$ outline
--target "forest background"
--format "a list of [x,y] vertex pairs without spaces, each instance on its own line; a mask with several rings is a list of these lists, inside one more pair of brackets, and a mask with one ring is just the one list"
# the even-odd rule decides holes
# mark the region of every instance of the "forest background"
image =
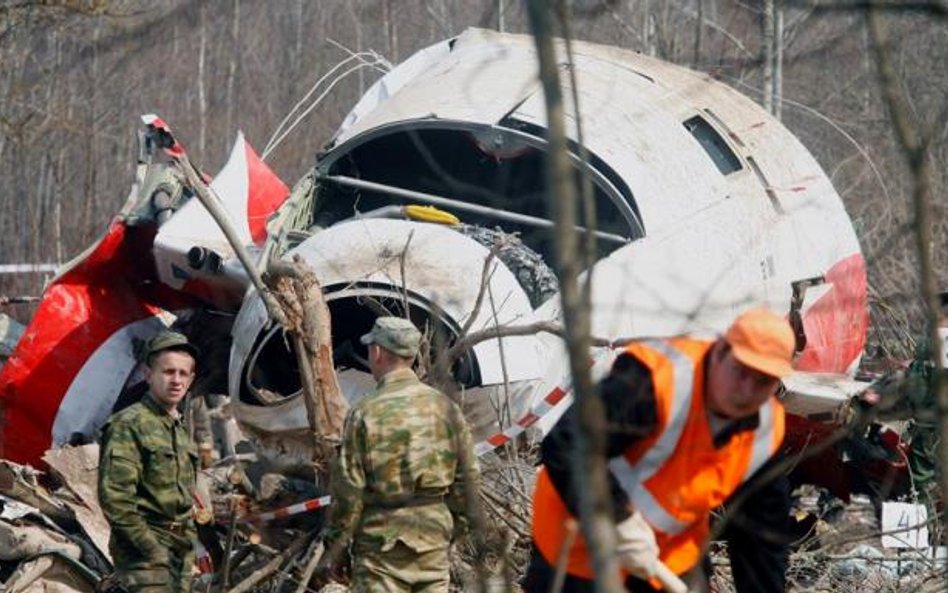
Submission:
[[[353,52],[372,51],[394,65],[417,50],[473,26],[529,33],[525,4],[501,0],[56,0],[34,1],[0,0],[0,263],[62,263],[77,255],[100,235],[125,200],[133,177],[141,113],[157,113],[170,124],[199,166],[212,175],[222,166],[239,129],[261,151],[284,117],[318,79]],[[912,178],[880,88],[864,2],[697,0],[586,1],[571,2],[575,38],[628,48],[706,72],[772,109],[812,152],[829,175],[852,217],[869,269],[873,321],[872,348],[884,344],[889,355],[906,355],[914,335],[922,334],[924,320],[913,231]],[[943,3],[903,1],[881,5],[898,85],[930,161],[933,226],[932,256],[939,290],[948,290],[948,110],[948,7]],[[352,105],[383,71],[378,65],[352,69],[266,160],[290,187],[305,173]],[[48,275],[0,273],[0,297],[39,296]],[[26,323],[32,304],[5,306],[3,311]]]

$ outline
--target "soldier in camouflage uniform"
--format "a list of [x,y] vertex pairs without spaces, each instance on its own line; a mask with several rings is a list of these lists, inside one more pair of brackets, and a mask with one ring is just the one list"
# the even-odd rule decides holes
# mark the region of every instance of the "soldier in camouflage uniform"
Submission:
[[477,471],[469,430],[458,406],[438,391],[421,383],[411,368],[420,343],[420,333],[409,320],[382,316],[361,340],[368,346],[369,367],[378,383],[376,391],[359,402],[347,416],[339,457],[332,474],[331,491],[333,502],[321,573],[338,579],[346,547],[352,555],[352,590],[356,592],[447,592],[449,584],[449,547],[453,539],[467,531],[470,521],[468,492],[476,494]]
[[[921,501],[929,507],[930,517],[934,511],[937,498],[938,477],[940,470],[938,460],[938,448],[940,437],[936,415],[935,373],[939,371],[932,355],[929,339],[926,335],[919,342],[915,358],[907,371],[905,391],[914,413],[914,422],[910,424],[905,436],[911,444],[908,461],[914,487]],[[948,367],[948,291],[939,294],[940,302],[940,316],[938,322],[943,343],[942,350],[942,374]],[[943,375],[943,381],[948,381],[948,375]]]
[[149,342],[145,351],[147,366],[145,373],[149,391],[140,401],[113,415],[103,429],[98,482],[100,505],[111,527],[110,549],[118,576],[131,593],[183,593],[190,590],[195,530],[191,517],[192,500],[196,471],[196,453],[177,407],[185,397],[194,378],[197,349],[181,334],[166,331]]

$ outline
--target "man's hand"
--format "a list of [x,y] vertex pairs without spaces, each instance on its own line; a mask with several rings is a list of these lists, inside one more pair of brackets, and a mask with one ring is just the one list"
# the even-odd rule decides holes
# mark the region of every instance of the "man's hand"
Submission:
[[618,537],[617,550],[621,564],[629,573],[639,578],[646,579],[652,578],[655,574],[659,559],[658,555],[659,551],[654,532],[637,510],[627,519],[616,525]]

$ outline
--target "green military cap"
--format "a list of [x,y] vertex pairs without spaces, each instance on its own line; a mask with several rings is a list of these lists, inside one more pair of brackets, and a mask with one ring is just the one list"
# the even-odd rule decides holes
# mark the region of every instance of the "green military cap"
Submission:
[[183,334],[176,332],[164,330],[159,333],[146,343],[144,350],[144,359],[147,361],[153,355],[161,351],[171,349],[187,351],[196,360],[199,354],[199,349],[189,342],[188,338]]
[[403,358],[413,358],[417,355],[421,339],[421,334],[411,321],[400,317],[387,316],[377,318],[371,331],[360,338],[363,345],[375,344]]

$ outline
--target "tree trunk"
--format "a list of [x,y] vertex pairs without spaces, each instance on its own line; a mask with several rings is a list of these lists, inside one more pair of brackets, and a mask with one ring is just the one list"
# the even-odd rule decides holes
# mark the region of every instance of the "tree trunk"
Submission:
[[615,553],[616,535],[612,518],[605,452],[605,421],[602,402],[596,397],[588,366],[590,344],[588,303],[584,303],[578,282],[580,246],[575,229],[577,222],[577,192],[567,148],[563,102],[552,31],[551,12],[548,3],[541,0],[528,0],[528,19],[535,39],[547,111],[549,150],[547,157],[546,178],[555,219],[557,273],[560,279],[563,316],[577,411],[578,430],[573,462],[574,471],[588,476],[588,487],[580,494],[580,518],[596,577],[596,591],[619,592],[624,590]]
[[[354,2],[346,2],[349,14],[353,22],[356,45],[355,51],[359,52],[363,51],[363,47],[362,10],[361,5]],[[365,68],[360,68],[357,72],[359,88],[359,96],[363,95],[366,89]]]
[[296,21],[294,33],[295,41],[292,62],[291,76],[293,81],[294,92],[292,97],[294,101],[301,91],[299,81],[303,79],[301,70],[302,64],[304,21],[304,0],[297,0],[296,4],[294,8]]
[[763,107],[770,114],[774,113],[774,38],[774,0],[764,0],[761,24],[761,54]]
[[312,435],[313,461],[318,470],[326,470],[334,452],[333,444],[340,439],[347,405],[342,396],[333,362],[330,313],[323,297],[322,290],[314,273],[298,258],[291,263],[280,261],[271,262],[269,268],[271,285],[286,314],[288,322],[285,327],[292,337],[303,389],[308,419]]
[[647,55],[652,56],[656,56],[655,31],[655,24],[651,13],[650,4],[650,0],[644,0],[642,4],[643,8],[642,33],[644,42],[642,51]]
[[241,41],[240,40],[240,17],[241,11],[240,4],[240,0],[233,0],[233,11],[231,27],[231,49],[227,75],[226,92],[227,126],[226,134],[234,134],[236,124],[234,120],[234,115],[237,110],[237,103],[238,99],[234,94],[240,54]]
[[702,38],[704,23],[704,0],[697,0],[697,13],[696,22],[693,45],[692,68],[698,69],[700,63],[702,47]]
[[387,58],[393,63],[398,63],[397,33],[396,16],[392,13],[394,12],[391,0],[385,0],[383,6],[383,28],[386,33],[388,53]]
[[[932,254],[932,171],[929,139],[924,138],[919,126],[913,122],[908,102],[902,91],[903,86],[896,73],[880,15],[878,9],[870,8],[868,15],[868,23],[877,65],[881,89],[900,145],[910,170],[914,213],[914,225],[920,280],[926,315],[926,326],[931,355],[936,366],[932,379],[932,390],[935,395],[937,422],[940,431],[938,448],[939,482],[942,501],[948,499],[948,394],[948,388],[942,363],[942,345],[938,330],[940,308]],[[948,524],[948,505],[942,505],[942,525]]]
[[785,12],[782,3],[776,7],[775,16],[774,45],[775,49],[774,54],[774,83],[773,113],[778,120],[781,119],[782,105],[783,69],[783,41],[784,19]]
[[204,0],[199,1],[199,19],[200,25],[198,61],[198,96],[199,126],[198,153],[202,162],[207,162],[208,158],[206,150],[206,136],[207,104],[205,88],[205,69],[207,38],[206,18],[207,4]]

